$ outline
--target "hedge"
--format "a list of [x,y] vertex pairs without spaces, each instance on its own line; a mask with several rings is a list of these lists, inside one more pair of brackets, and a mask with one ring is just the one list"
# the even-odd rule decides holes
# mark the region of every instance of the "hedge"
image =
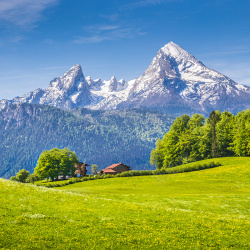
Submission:
[[99,179],[116,178],[123,177],[142,176],[149,175],[157,175],[174,174],[179,173],[196,171],[206,169],[217,167],[222,165],[218,162],[212,162],[214,161],[211,162],[202,164],[196,163],[198,164],[186,165],[176,166],[176,167],[164,169],[150,170],[140,170],[142,171],[134,170],[127,171],[114,175],[109,175],[111,174],[103,175],[90,176],[86,177],[76,178],[73,177],[66,181],[59,181],[51,182],[39,183],[35,184],[38,186],[53,187],[60,187],[78,182],[80,182]]

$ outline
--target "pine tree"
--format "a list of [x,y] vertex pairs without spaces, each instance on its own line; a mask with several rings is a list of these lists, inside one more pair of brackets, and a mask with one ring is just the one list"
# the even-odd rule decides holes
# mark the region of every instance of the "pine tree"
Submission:
[[212,111],[209,116],[209,120],[208,118],[209,123],[211,126],[212,137],[211,138],[211,154],[212,158],[215,158],[219,156],[218,145],[217,141],[216,126],[220,119],[220,112],[218,111]]

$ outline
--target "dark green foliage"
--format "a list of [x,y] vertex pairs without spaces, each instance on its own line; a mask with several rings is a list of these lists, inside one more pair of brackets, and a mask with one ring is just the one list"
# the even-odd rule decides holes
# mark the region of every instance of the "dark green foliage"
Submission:
[[152,150],[151,155],[150,161],[152,165],[156,165],[158,169],[164,168],[171,167],[192,161],[193,159],[197,160],[201,159],[199,150],[200,146],[200,141],[196,138],[201,137],[202,131],[202,127],[204,124],[204,116],[196,114],[190,118],[187,114],[177,118],[172,125],[169,132],[164,135],[163,139],[156,142],[156,148]]
[[230,113],[226,111],[222,112],[224,113],[221,113],[220,121],[217,123],[216,127],[218,151],[220,157],[228,156],[232,156],[236,154],[234,152],[233,149],[233,144],[234,136],[235,130],[234,132],[235,117]]
[[34,173],[32,174],[31,174],[27,177],[26,182],[28,183],[32,183],[33,185],[35,181],[37,181],[41,180],[41,176],[37,175],[39,174]]
[[66,175],[74,175],[75,167],[74,169],[74,164],[79,162],[79,159],[75,153],[66,148],[62,149],[55,148],[48,151],[46,149],[39,157],[37,165],[34,170],[34,173],[42,178],[52,178],[52,182],[56,177],[57,180],[59,175],[62,175],[65,180]]
[[238,114],[235,118],[235,127],[234,134],[233,149],[236,155],[239,156],[249,156],[250,154],[250,111],[248,108],[248,110],[240,112]]
[[13,176],[9,179],[12,181],[17,181],[16,176]]
[[211,127],[211,135],[212,133],[211,140],[212,147],[211,150],[211,154],[213,158],[218,157],[219,155],[218,146],[218,142],[216,130],[216,126],[220,119],[220,112],[218,111],[212,111],[209,116],[208,121],[208,122]]
[[[150,169],[149,159],[151,151],[157,138],[162,137],[168,130],[174,119],[168,115],[150,111],[136,109],[130,110],[93,111],[82,108],[70,111],[62,110],[54,107],[43,105],[22,104],[20,105],[13,105],[0,112],[0,156],[1,162],[0,177],[8,178],[23,168],[33,172],[39,157],[44,150],[49,150],[53,148],[62,148],[66,147],[73,151],[78,155],[81,162],[85,162],[89,164],[95,163],[101,169],[118,162],[122,162],[134,169]],[[90,167],[87,172],[90,173]]]
[[156,147],[152,150],[150,162],[152,165],[156,165],[157,169],[167,168],[199,160],[218,157],[231,156],[250,156],[250,109],[239,113],[234,118],[234,115],[226,111],[222,113],[219,111],[212,111],[208,119],[204,122],[205,120],[203,116],[196,114],[190,117],[186,115],[179,117],[175,120],[168,133],[165,134],[162,140],[159,139],[156,143]]
[[23,169],[19,171],[16,175],[17,176],[13,176],[12,175],[11,180],[14,180],[20,182],[25,183],[30,174],[30,172],[25,170],[26,169]]

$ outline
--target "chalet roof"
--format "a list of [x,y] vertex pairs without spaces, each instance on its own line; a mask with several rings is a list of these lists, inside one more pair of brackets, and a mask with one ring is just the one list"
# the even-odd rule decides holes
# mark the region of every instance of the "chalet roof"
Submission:
[[110,166],[105,169],[112,169],[121,164],[123,163],[119,163],[117,164],[113,164]]
[[108,168],[101,170],[107,173],[112,173],[116,172],[116,171],[112,169],[106,169]]
[[120,162],[121,163],[116,164],[112,164],[112,165],[104,169],[113,169],[117,166],[122,165],[128,168],[129,170],[130,168],[130,167]]
[[118,172],[114,170],[115,167],[121,165],[125,166],[128,170],[130,170],[132,169],[128,166],[127,166],[124,164],[120,162],[121,163],[116,164],[112,164],[112,165],[106,168],[101,170],[100,173],[102,172],[109,173],[116,173]]

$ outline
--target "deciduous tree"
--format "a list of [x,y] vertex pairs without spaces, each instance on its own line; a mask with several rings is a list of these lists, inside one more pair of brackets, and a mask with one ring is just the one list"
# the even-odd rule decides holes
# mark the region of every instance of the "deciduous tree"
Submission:
[[26,180],[30,174],[30,172],[25,170],[26,169],[23,169],[19,171],[16,176],[16,180],[19,182],[25,183],[26,181]]
[[44,151],[40,156],[38,160],[38,162],[34,172],[43,178],[51,178],[53,182],[59,175],[63,175],[64,177],[67,175],[72,175],[74,170],[74,164],[79,162],[79,159],[75,153],[66,148],[62,149],[63,150],[56,148],[53,149]]
[[98,166],[96,164],[92,164],[91,169],[91,171],[93,175],[97,175],[98,170]]

